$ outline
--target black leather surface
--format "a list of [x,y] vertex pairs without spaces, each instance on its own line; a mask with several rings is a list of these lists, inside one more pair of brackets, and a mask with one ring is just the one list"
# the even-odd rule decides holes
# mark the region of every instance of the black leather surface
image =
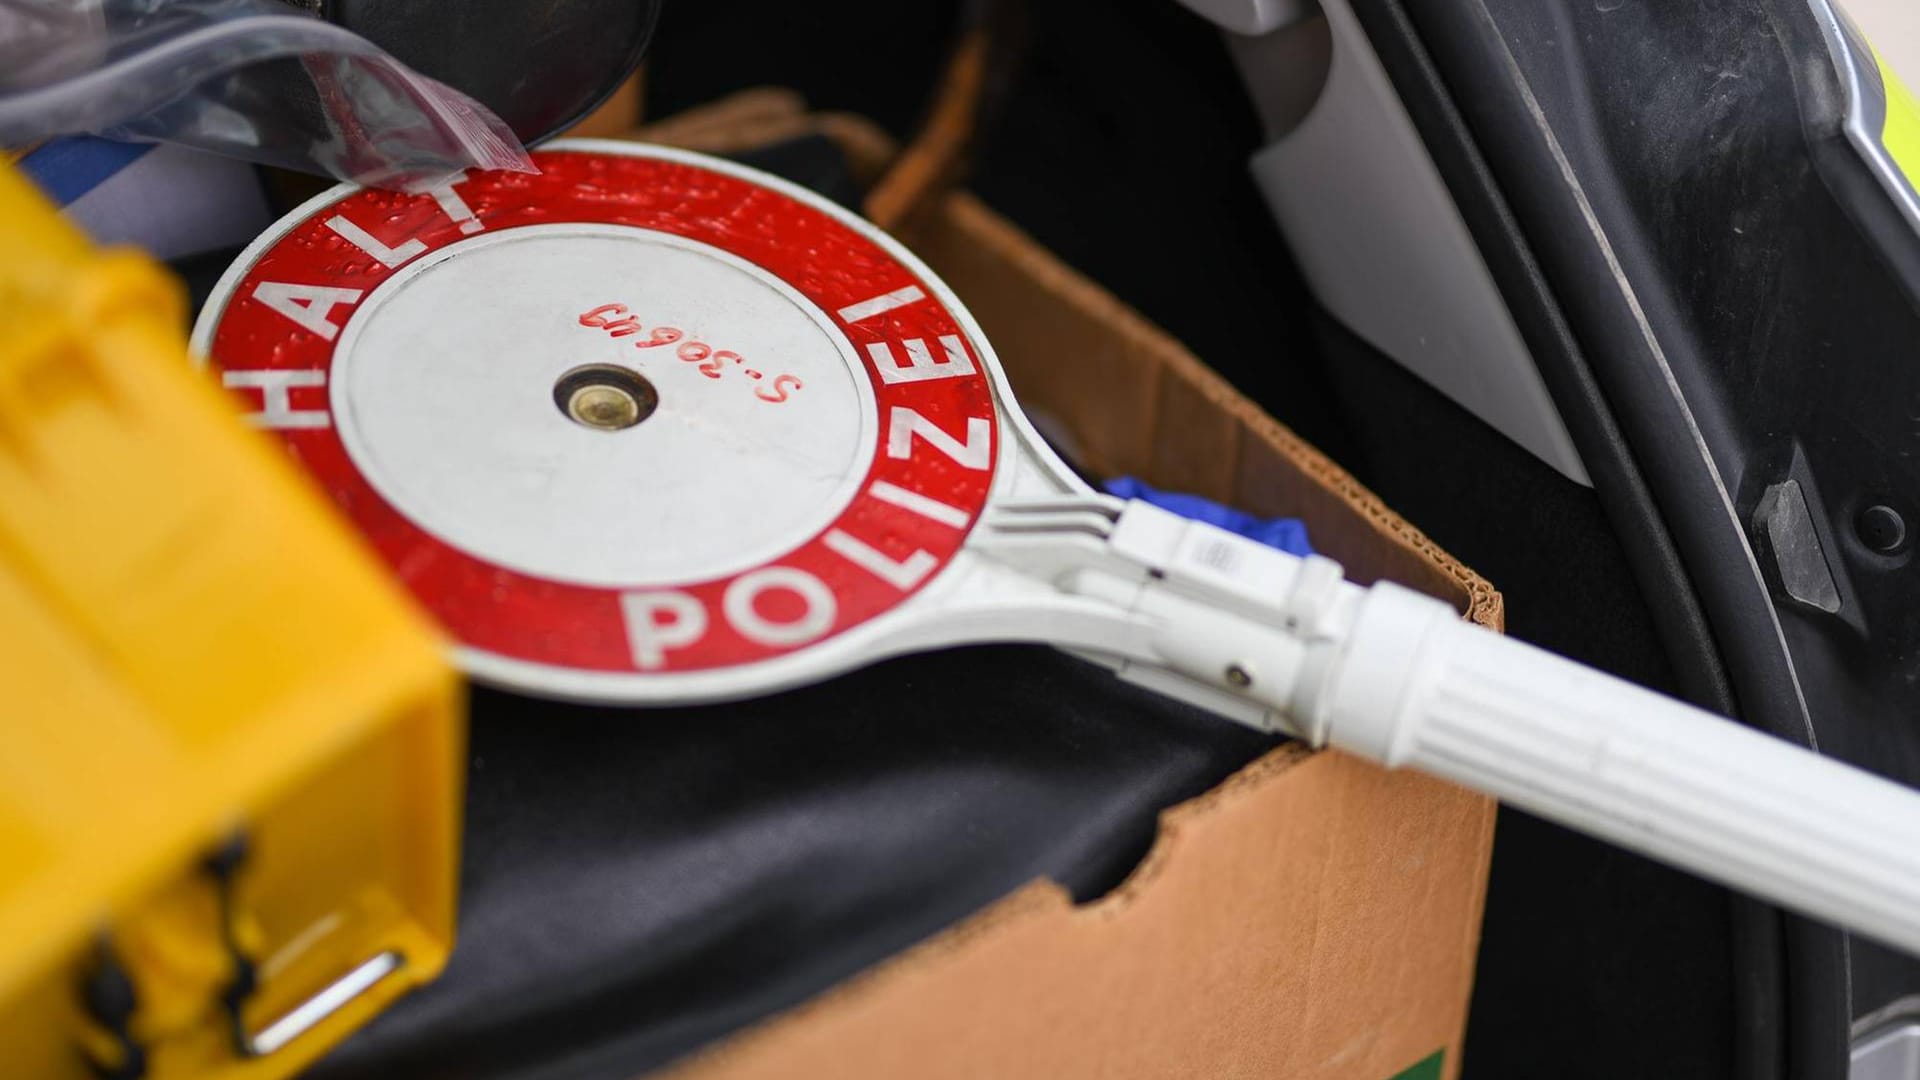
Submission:
[[609,97],[637,66],[651,39],[663,0],[511,0],[495,3],[472,0],[310,0],[327,20],[362,35],[416,71],[458,89],[490,108],[527,144],[538,144],[573,124]]
[[315,1077],[497,1078],[628,1077],[810,996],[964,918],[1037,877],[1052,877],[1086,898],[1116,885],[1148,848],[1159,809],[1202,792],[1272,745],[1269,739],[1138,690],[1098,668],[1043,648],[964,649],[891,662],[823,685],[744,704],[640,712],[558,705],[484,691],[475,696],[459,944],[444,978],[394,1008],[317,1067]]

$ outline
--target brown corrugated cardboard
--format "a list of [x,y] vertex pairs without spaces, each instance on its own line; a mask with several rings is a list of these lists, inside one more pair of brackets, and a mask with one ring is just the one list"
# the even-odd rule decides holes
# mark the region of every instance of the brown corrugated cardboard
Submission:
[[[954,929],[669,1071],[678,1080],[740,1080],[752,1077],[1288,1077],[1425,1080],[1457,1073],[1492,838],[1492,802],[1418,775],[1386,772],[1342,755],[1283,747],[1205,796],[1166,812],[1153,852],[1117,891],[1077,908],[1057,886],[1040,881]],[[1240,396],[1175,341],[1056,259],[968,194],[949,194],[910,218],[906,240],[949,282],[982,323],[1021,399],[1096,473],[1133,473],[1161,486],[1198,492],[1262,514],[1304,517],[1318,548],[1344,561],[1355,581],[1391,578],[1452,602],[1468,619],[1500,627],[1500,594],[1394,514],[1350,476]],[[859,128],[844,117],[825,127],[792,101],[763,97],[750,125],[756,133]],[[712,115],[679,122],[707,150],[729,149],[728,124]],[[871,169],[872,133],[863,128],[853,155]]]
[[1053,885],[1034,885],[970,922],[820,999],[689,1063],[679,1075],[704,1079],[757,1077],[1346,1077],[1386,1080],[1443,1050],[1452,1064],[1465,1017],[1492,817],[1485,801],[1430,780],[1388,774],[1343,755],[1305,753],[1296,748],[1277,751],[1213,792],[1166,814],[1156,848],[1126,884],[1096,903],[1076,909]]

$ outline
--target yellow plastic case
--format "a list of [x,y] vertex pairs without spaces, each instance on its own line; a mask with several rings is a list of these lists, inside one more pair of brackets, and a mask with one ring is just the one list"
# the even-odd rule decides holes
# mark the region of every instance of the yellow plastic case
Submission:
[[452,945],[463,752],[461,687],[434,632],[314,491],[185,357],[183,295],[164,272],[134,252],[94,252],[19,175],[0,162],[0,1076],[29,1078],[272,1078],[292,1075],[403,992],[437,975]]

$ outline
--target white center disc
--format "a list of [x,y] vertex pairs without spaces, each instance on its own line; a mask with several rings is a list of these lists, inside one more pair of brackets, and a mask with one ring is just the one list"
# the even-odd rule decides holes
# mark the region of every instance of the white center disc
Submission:
[[[588,585],[623,586],[714,577],[762,562],[829,524],[851,499],[872,455],[876,415],[857,356],[823,311],[760,267],[704,243],[647,229],[603,224],[557,224],[475,236],[411,262],[366,298],[338,343],[331,384],[333,417],[350,455],[380,494],[427,531],[471,555],[539,577]],[[658,392],[658,408],[629,428],[603,431],[570,418],[554,391],[559,379],[589,364],[631,370]],[[581,324],[581,315],[601,303],[622,305],[614,332]],[[778,403],[766,398],[784,374]]]

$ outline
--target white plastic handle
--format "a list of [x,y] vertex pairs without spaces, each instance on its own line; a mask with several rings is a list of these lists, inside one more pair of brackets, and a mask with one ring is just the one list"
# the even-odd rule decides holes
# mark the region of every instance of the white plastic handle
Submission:
[[1409,766],[1482,791],[1530,812],[1920,955],[1920,794],[1525,644],[1465,623],[1446,605],[1389,584],[1371,588],[1312,708],[1328,742],[1392,767]]

